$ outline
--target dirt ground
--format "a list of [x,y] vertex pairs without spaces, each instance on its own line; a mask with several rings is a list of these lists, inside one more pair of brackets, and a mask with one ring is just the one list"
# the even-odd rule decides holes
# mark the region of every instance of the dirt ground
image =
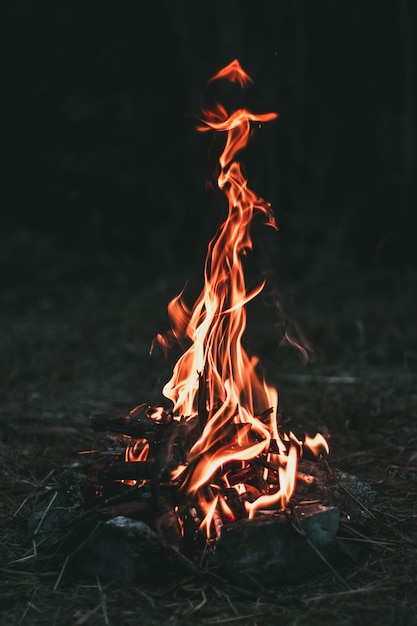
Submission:
[[317,269],[287,289],[301,325],[316,353],[309,364],[303,365],[296,351],[279,345],[280,326],[265,324],[258,309],[253,311],[251,345],[261,357],[269,380],[279,388],[281,414],[330,435],[330,464],[369,482],[377,493],[372,519],[357,542],[362,547],[358,561],[347,561],[299,584],[249,592],[226,586],[181,579],[168,588],[123,588],[96,580],[59,580],[60,567],[45,568],[41,558],[34,558],[34,551],[26,525],[37,490],[53,481],[53,474],[73,461],[78,451],[93,447],[98,438],[89,428],[89,415],[96,410],[115,415],[143,401],[155,402],[170,369],[159,359],[149,360],[148,351],[154,333],[166,329],[166,305],[187,278],[171,271],[150,278],[147,265],[131,255],[89,254],[61,248],[57,242],[32,236],[2,251],[4,276],[1,298],[0,350],[1,428],[0,451],[0,548],[1,554],[0,623],[6,625],[80,625],[187,624],[309,625],[391,624],[396,626],[417,624],[417,347],[415,287],[416,273],[408,268],[391,269],[343,270],[338,275]]

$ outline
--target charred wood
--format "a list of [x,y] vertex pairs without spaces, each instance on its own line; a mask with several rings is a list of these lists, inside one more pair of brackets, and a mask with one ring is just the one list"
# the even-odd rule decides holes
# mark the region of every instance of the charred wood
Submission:
[[90,422],[93,429],[99,431],[107,431],[118,434],[127,435],[136,439],[145,438],[151,441],[158,437],[165,426],[172,421],[172,414],[161,407],[155,407],[145,404],[141,404],[130,411],[127,415],[112,417],[100,414],[90,416]]

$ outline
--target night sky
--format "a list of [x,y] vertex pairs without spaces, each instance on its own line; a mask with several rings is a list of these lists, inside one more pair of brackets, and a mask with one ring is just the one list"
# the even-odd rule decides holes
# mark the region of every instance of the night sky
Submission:
[[202,103],[215,95],[206,90],[207,79],[236,57],[255,82],[245,94],[224,92],[228,104],[241,103],[258,112],[278,111],[279,118],[257,130],[250,146],[242,157],[253,189],[273,204],[280,230],[279,235],[261,235],[260,247],[275,265],[285,258],[295,276],[315,266],[329,272],[388,267],[401,271],[415,264],[413,218],[415,202],[416,129],[416,3],[405,0],[336,2],[332,0],[259,1],[234,0],[101,3],[72,0],[52,1],[16,0],[7,4],[9,42],[6,58],[6,194],[1,219],[1,236],[11,257],[26,256],[39,238],[67,251],[107,251],[116,258],[128,252],[139,266],[145,262],[143,279],[164,271],[164,267],[195,265],[203,259],[205,247],[223,213],[224,200],[210,183],[220,145],[194,129]]

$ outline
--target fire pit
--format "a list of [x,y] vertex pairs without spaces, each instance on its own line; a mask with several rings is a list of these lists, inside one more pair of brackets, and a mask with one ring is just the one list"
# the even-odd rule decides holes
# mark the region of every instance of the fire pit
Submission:
[[[35,542],[50,552],[58,550],[65,555],[64,565],[70,564],[87,573],[126,583],[145,582],[160,583],[180,575],[221,576],[241,585],[257,583],[268,586],[282,580],[293,581],[326,565],[332,567],[341,516],[360,523],[367,515],[373,492],[365,485],[330,469],[326,459],[330,447],[322,434],[306,434],[300,427],[283,428],[278,417],[278,391],[265,382],[257,357],[248,355],[242,344],[246,325],[246,305],[263,291],[265,281],[248,292],[242,259],[252,250],[251,227],[255,214],[261,214],[267,227],[277,229],[271,206],[250,189],[236,156],[249,142],[253,126],[276,119],[276,113],[255,114],[244,108],[230,112],[220,103],[203,112],[198,131],[225,134],[226,142],[219,159],[218,186],[227,199],[227,216],[209,244],[204,270],[204,287],[192,308],[187,307],[183,291],[167,305],[172,330],[155,338],[152,348],[167,352],[175,343],[183,349],[171,377],[163,389],[164,402],[159,406],[141,404],[123,416],[92,415],[91,424],[94,430],[108,432],[106,449],[82,452],[77,467],[65,470],[57,479],[57,488],[40,495],[29,525]],[[236,59],[213,77],[211,81],[226,80],[243,87],[251,80]]]

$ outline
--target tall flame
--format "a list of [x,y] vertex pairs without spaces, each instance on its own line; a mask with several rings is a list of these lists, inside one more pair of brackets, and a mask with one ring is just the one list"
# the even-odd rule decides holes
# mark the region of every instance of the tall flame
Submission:
[[[226,218],[209,244],[204,269],[204,287],[192,309],[185,304],[182,293],[171,301],[168,308],[173,334],[180,343],[190,345],[176,363],[170,380],[163,389],[163,394],[173,402],[175,414],[187,417],[195,416],[201,409],[201,392],[204,385],[204,409],[207,413],[207,419],[201,435],[188,454],[187,478],[184,484],[189,492],[194,493],[221,475],[227,482],[227,468],[240,463],[242,468],[254,460],[263,458],[266,462],[275,464],[277,480],[256,497],[253,502],[245,502],[249,517],[258,509],[279,503],[284,507],[293,493],[300,446],[294,439],[282,440],[278,432],[277,419],[278,392],[267,386],[257,371],[257,359],[248,355],[241,344],[246,325],[246,304],[262,291],[264,282],[248,294],[246,287],[242,259],[252,247],[250,229],[255,213],[261,213],[267,226],[277,229],[270,204],[255,194],[248,186],[240,165],[235,159],[237,152],[246,147],[250,137],[253,123],[267,122],[276,119],[277,113],[255,114],[246,109],[239,109],[229,114],[221,104],[216,104],[213,109],[204,111],[199,132],[215,131],[226,134],[225,146],[219,158],[218,185],[227,198],[228,209]],[[243,86],[251,80],[241,67],[239,61],[235,60],[212,77],[211,81],[225,79]],[[313,442],[326,447],[325,441],[319,434]],[[259,417],[271,408],[269,423]],[[274,455],[269,449],[274,444]]]

